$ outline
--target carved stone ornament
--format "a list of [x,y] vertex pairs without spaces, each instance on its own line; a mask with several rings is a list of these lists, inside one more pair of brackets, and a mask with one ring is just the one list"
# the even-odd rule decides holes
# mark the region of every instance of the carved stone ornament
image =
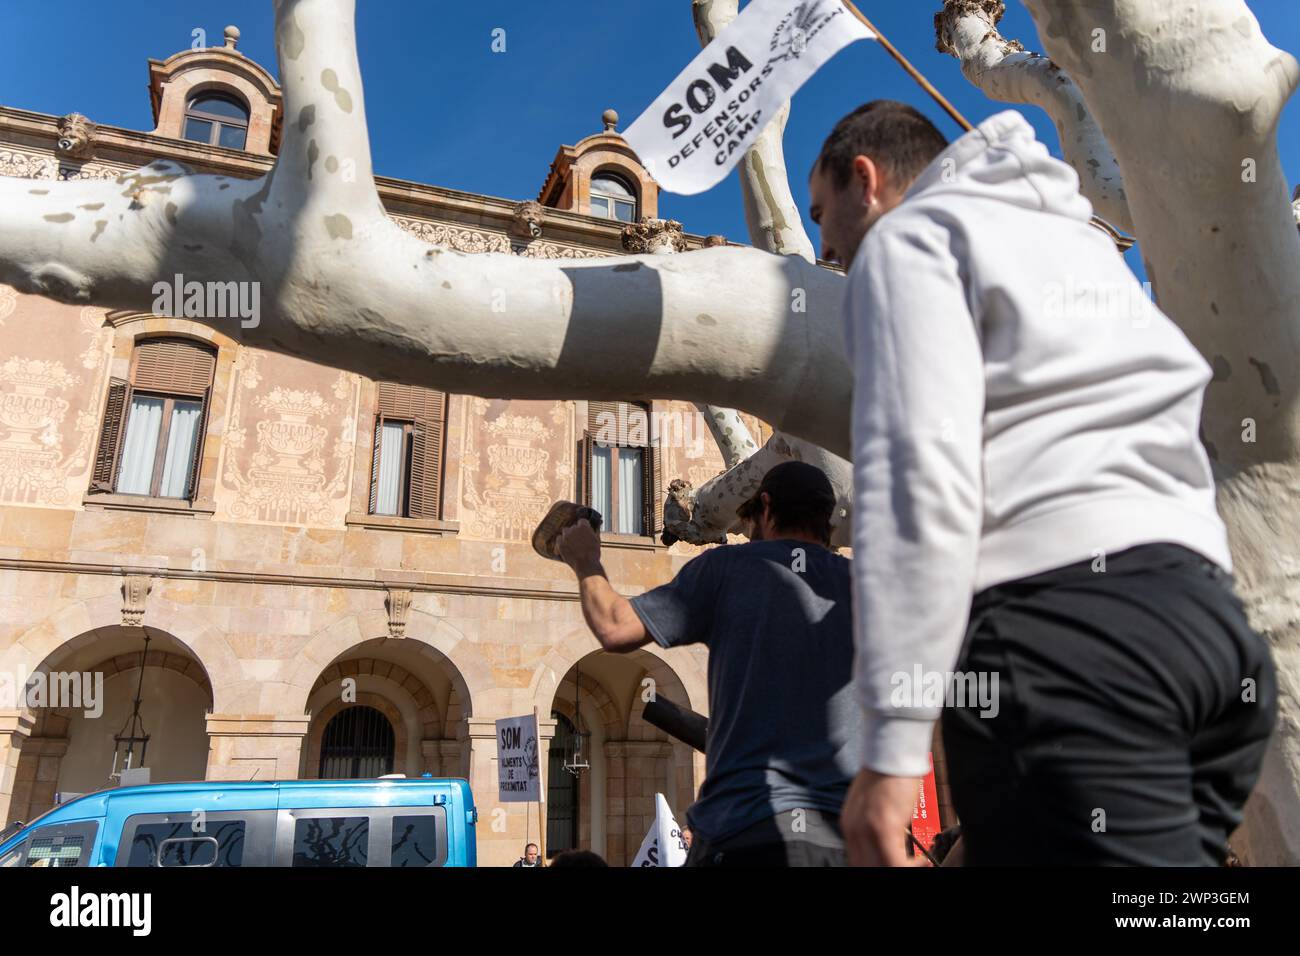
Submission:
[[385,604],[388,612],[390,637],[397,639],[405,638],[407,622],[412,601],[412,592],[408,589],[388,589]]
[[152,588],[152,579],[146,575],[128,575],[124,577],[122,588],[123,597],[122,616],[122,625],[126,627],[141,627],[145,610],[145,601]]
[[529,239],[535,239],[540,237],[542,233],[542,227],[545,217],[544,207],[535,200],[528,200],[517,204],[514,208],[510,232],[513,235]]
[[97,125],[85,116],[77,112],[61,117],[58,123],[58,132],[57,151],[61,157],[78,160],[89,159],[93,153]]
[[687,245],[681,222],[677,221],[643,217],[638,223],[626,226],[622,233],[623,248],[632,254],[668,254],[686,251]]

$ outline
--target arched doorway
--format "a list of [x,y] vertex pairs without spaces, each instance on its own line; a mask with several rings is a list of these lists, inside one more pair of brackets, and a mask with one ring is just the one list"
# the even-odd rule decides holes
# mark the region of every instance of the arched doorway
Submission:
[[376,708],[363,705],[355,705],[343,709],[330,719],[323,732],[318,776],[322,779],[350,779],[373,778],[392,773],[396,747],[396,737],[393,726],[386,716]]
[[347,648],[319,673],[307,697],[305,709],[312,719],[302,752],[299,773],[304,779],[323,775],[324,735],[333,720],[350,708],[361,706],[379,711],[394,734],[393,759],[390,771],[413,777],[427,772],[436,776],[467,777],[467,749],[463,744],[471,711],[465,684],[458,670],[435,649],[416,640],[373,639]]
[[[81,633],[48,656],[30,677],[44,691],[31,708],[33,727],[20,752],[8,818],[30,820],[62,799],[116,785],[115,771],[121,768],[118,738],[128,733],[137,695],[141,701],[137,731],[148,735],[147,749],[134,752],[149,770],[151,782],[204,780],[210,743],[206,721],[213,704],[212,688],[205,668],[188,646],[171,634],[151,627],[108,626]],[[81,701],[64,700],[67,689],[83,688]]]
[[554,710],[551,715],[556,722],[555,733],[550,746],[547,775],[547,823],[546,846],[548,855],[578,847],[580,800],[579,776],[568,764],[571,756],[577,751],[576,744],[580,739],[572,722],[562,713]]
[[[549,712],[557,723],[548,756],[547,853],[562,847],[570,815],[564,811],[569,795],[553,788],[572,787],[577,808],[571,815],[577,848],[594,850],[613,865],[629,864],[655,816],[655,793],[663,793],[674,811],[681,814],[694,798],[696,777],[691,749],[644,721],[644,703],[659,694],[686,707],[692,703],[675,671],[663,659],[643,650],[621,655],[600,651],[589,652],[569,668],[551,696]],[[583,757],[575,775],[562,768],[570,728],[582,731]]]

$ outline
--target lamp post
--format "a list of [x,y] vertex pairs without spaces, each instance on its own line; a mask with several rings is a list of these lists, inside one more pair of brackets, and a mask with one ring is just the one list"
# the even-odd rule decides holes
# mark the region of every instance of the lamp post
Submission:
[[[151,639],[146,632],[142,652],[139,678],[131,716],[114,738],[115,743],[112,769],[109,778],[121,778],[122,772],[144,766],[150,734],[146,733],[140,713],[144,672],[147,660],[147,651]],[[139,748],[138,761],[135,757],[137,744]]]

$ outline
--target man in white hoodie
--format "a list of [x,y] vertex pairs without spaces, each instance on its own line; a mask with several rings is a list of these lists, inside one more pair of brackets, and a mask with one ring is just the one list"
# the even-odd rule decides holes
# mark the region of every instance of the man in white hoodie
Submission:
[[1275,677],[1266,644],[1249,626],[1231,587],[1229,551],[1198,426],[1209,367],[1173,323],[1151,303],[1106,234],[1090,225],[1092,211],[1071,168],[1050,156],[1018,112],[1001,112],[950,146],[922,114],[903,104],[877,101],[843,118],[828,138],[811,175],[812,218],[821,225],[823,256],[847,266],[846,345],[856,374],[853,405],[855,686],[868,723],[862,768],[846,799],[841,818],[852,863],[901,864],[919,777],[928,772],[933,723],[941,714],[950,780],[969,864],[1219,864],[1258,771],[1276,712]]

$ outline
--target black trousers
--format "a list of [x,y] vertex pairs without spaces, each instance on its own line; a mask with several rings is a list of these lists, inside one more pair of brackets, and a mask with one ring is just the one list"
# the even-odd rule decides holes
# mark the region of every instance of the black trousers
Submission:
[[685,865],[692,867],[839,867],[848,865],[838,817],[812,810],[800,811],[798,828],[794,824],[795,816],[787,812],[763,820],[738,834],[718,842],[711,842],[701,834],[695,834]]
[[1106,558],[1104,572],[1087,561],[988,589],[976,596],[957,670],[998,675],[997,716],[983,718],[974,706],[945,708],[941,723],[954,803],[960,817],[967,865],[1219,865],[1257,776],[1276,715],[1276,677],[1265,640],[1251,629],[1226,573],[1196,553],[1174,544],[1139,546]]

